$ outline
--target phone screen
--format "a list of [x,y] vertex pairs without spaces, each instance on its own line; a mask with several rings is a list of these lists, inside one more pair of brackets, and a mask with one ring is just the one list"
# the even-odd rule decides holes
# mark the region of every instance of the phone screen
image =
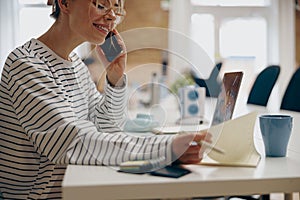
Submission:
[[103,51],[105,55],[107,60],[110,62],[111,62],[122,52],[122,48],[118,43],[116,36],[113,32],[111,32],[106,36],[105,41],[101,46],[100,44],[100,46]]

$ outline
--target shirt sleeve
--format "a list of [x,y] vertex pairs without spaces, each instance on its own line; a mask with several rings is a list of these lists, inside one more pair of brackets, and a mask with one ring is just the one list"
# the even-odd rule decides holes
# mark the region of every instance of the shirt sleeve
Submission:
[[[171,163],[172,152],[171,147],[173,136],[164,136],[136,137],[127,135],[120,131],[112,133],[99,131],[99,126],[105,125],[104,131],[114,127],[116,123],[108,124],[111,117],[119,119],[115,112],[116,107],[120,107],[118,112],[122,112],[124,108],[124,102],[119,102],[115,103],[115,97],[124,95],[123,88],[114,88],[107,86],[105,90],[105,97],[102,101],[94,107],[98,111],[96,123],[87,119],[78,118],[77,114],[73,111],[71,102],[62,86],[57,83],[57,77],[54,77],[48,67],[37,59],[27,60],[20,59],[13,62],[8,71],[6,80],[8,92],[11,98],[11,103],[28,139],[36,149],[37,152],[45,156],[52,162],[58,164],[114,165],[117,165],[126,160],[147,159],[165,157],[167,162]],[[82,109],[90,109],[83,105]],[[107,114],[111,114],[110,118],[106,118]]]
[[89,84],[93,85],[90,93],[94,94],[89,98],[89,110],[90,116],[91,122],[92,120],[99,131],[103,131],[109,133],[114,133],[119,132],[123,130],[126,119],[127,97],[128,97],[127,92],[127,77],[124,73],[123,80],[123,87],[114,87],[109,84],[107,79],[105,83],[104,92],[100,94],[91,79]]

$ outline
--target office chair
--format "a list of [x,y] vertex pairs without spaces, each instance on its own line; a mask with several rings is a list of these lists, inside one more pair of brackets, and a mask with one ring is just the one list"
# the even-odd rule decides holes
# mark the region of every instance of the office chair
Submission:
[[289,83],[285,92],[282,100],[280,109],[295,111],[300,112],[300,66],[294,73]]
[[218,79],[218,76],[222,66],[222,65],[221,61],[220,63],[216,64],[211,73],[208,79],[203,79],[193,76],[193,78],[197,85],[198,85],[201,87],[205,87],[206,89],[206,96],[209,97],[217,97],[219,93],[221,90],[221,83]]
[[262,71],[259,74],[256,78],[256,79],[251,89],[247,102],[247,104],[253,104],[257,105],[266,106],[271,93],[280,73],[280,66],[276,65],[270,65]]

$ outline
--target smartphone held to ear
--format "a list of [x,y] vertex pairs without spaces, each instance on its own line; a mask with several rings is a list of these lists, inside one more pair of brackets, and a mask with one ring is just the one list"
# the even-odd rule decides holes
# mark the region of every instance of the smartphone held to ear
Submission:
[[103,51],[106,58],[109,62],[111,62],[115,59],[121,54],[123,50],[119,43],[118,42],[116,36],[114,32],[109,32],[105,39],[105,42],[101,45],[100,46]]

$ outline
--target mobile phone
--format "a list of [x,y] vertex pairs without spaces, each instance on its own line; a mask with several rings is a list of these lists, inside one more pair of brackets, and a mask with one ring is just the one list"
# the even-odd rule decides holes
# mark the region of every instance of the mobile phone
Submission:
[[118,42],[115,33],[111,31],[112,32],[109,32],[105,39],[105,42],[101,45],[100,46],[103,51],[106,58],[109,62],[111,62],[118,57],[123,50],[119,43]]
[[174,165],[176,166],[167,166],[163,168],[150,172],[150,174],[156,176],[160,176],[174,178],[178,178],[187,174],[191,173],[191,171],[187,169],[181,168],[183,167],[178,166]]

